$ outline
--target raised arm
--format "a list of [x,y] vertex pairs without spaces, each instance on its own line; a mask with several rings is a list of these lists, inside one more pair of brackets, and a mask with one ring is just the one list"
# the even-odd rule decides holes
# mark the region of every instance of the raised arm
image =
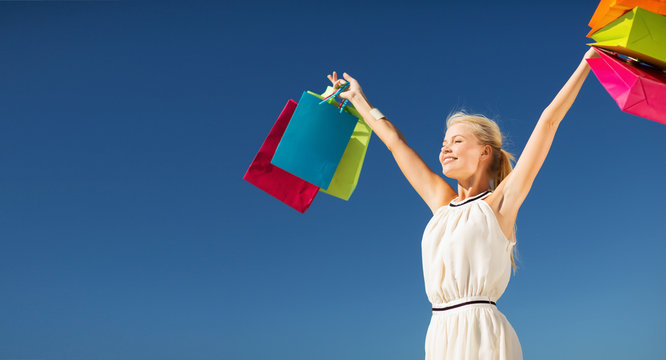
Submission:
[[513,170],[499,185],[494,193],[501,199],[499,211],[502,217],[515,220],[519,209],[529,192],[535,178],[545,160],[554,138],[555,134],[560,123],[572,105],[590,69],[585,59],[598,56],[594,50],[590,48],[572,75],[547,108],[542,113],[528,141]]
[[[391,152],[400,169],[411,185],[434,213],[437,209],[457,196],[455,190],[441,177],[432,171],[422,159],[407,143],[402,133],[385,117],[379,120],[369,113],[372,107],[362,91],[361,87],[355,79],[344,72],[343,77],[350,83],[349,90],[342,92],[339,96],[344,99],[348,99],[375,133]],[[337,75],[334,71],[333,74],[328,76],[336,88],[345,82],[341,79],[337,79]]]

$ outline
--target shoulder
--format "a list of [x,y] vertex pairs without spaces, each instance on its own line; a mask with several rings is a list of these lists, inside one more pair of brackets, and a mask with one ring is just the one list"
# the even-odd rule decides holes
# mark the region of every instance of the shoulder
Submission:
[[446,194],[449,196],[439,196],[437,201],[435,203],[431,208],[432,213],[434,214],[441,208],[445,206],[447,206],[458,196],[455,192],[452,194]]
[[498,188],[489,195],[483,199],[488,203],[495,213],[499,219],[501,217],[514,216],[517,214],[517,210],[511,200],[510,196],[505,193],[501,188]]
[[501,191],[494,191],[489,195],[480,201],[486,201],[492,210],[502,231],[505,235],[507,239],[513,238],[515,225],[517,214],[518,213],[508,209],[504,195]]
[[492,208],[495,213],[499,212],[499,205],[503,199],[503,194],[497,191],[493,191],[492,193],[487,196],[483,199],[482,200],[489,204],[491,208]]

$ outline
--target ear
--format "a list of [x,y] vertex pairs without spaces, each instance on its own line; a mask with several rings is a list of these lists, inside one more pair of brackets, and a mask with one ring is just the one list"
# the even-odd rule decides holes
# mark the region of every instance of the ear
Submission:
[[485,145],[483,150],[482,155],[486,155],[488,156],[492,155],[492,151],[493,151],[491,146],[489,145]]

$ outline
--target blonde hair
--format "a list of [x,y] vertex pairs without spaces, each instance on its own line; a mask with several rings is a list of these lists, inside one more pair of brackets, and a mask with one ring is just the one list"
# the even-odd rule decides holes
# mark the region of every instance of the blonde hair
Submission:
[[[457,123],[463,123],[467,125],[471,128],[473,134],[481,145],[488,145],[492,147],[493,160],[488,170],[491,178],[491,189],[495,190],[502,180],[507,177],[513,168],[511,161],[515,160],[514,156],[502,148],[502,144],[505,137],[502,134],[496,122],[482,115],[476,114],[468,114],[461,110],[449,115],[446,121],[447,128]],[[517,258],[517,250],[515,245],[511,255],[511,262],[515,274],[517,267],[514,258]],[[514,239],[515,237],[515,227],[514,229]]]

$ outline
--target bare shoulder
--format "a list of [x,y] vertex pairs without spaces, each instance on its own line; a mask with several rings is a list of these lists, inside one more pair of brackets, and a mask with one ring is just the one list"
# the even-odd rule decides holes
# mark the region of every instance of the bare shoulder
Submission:
[[447,205],[459,195],[457,193],[453,191],[449,191],[439,195],[436,200],[431,207],[431,212],[432,210],[433,214],[439,209],[442,207]]
[[513,238],[517,213],[509,209],[505,204],[505,199],[502,190],[498,188],[481,201],[485,201],[491,207],[499,225],[506,238],[509,239]]
[[499,189],[495,189],[487,196],[483,199],[490,205],[494,212],[499,213],[501,208],[502,203],[504,199],[504,195]]

